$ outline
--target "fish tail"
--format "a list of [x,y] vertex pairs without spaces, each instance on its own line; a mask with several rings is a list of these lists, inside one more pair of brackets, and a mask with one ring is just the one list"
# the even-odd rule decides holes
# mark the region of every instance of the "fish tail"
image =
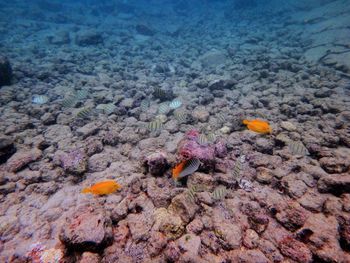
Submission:
[[80,192],[83,193],[92,193],[91,188],[85,188]]
[[243,122],[243,124],[247,125],[249,122],[248,120],[244,119]]

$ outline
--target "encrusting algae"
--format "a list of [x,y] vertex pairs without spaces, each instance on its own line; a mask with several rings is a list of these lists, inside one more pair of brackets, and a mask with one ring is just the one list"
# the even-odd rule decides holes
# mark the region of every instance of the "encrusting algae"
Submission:
[[113,180],[106,180],[108,181],[103,181],[95,184],[90,187],[82,189],[82,193],[90,193],[96,195],[105,195],[110,194],[120,189],[122,186],[115,181]]

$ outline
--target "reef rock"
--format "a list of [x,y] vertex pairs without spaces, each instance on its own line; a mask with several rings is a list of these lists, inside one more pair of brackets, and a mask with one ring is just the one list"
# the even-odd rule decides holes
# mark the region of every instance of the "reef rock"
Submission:
[[8,137],[0,137],[0,164],[1,164],[7,161],[11,156],[11,155],[15,153],[16,151],[13,141]]
[[155,176],[162,176],[168,168],[169,166],[166,157],[166,153],[164,152],[155,152],[145,158],[143,165],[146,169],[146,171]]
[[59,235],[59,239],[69,248],[81,250],[86,251],[97,251],[104,248],[109,245],[110,245],[113,239],[112,222],[110,218],[107,214],[102,211],[93,210],[93,209],[86,208],[84,209],[80,209],[75,212],[70,216],[66,218],[66,222],[63,226]]
[[9,60],[5,57],[1,55],[0,56],[0,87],[5,85],[9,85],[11,84],[12,74],[12,69]]
[[87,169],[88,165],[87,158],[84,152],[83,151],[78,149],[79,150],[74,150],[68,153],[62,154],[59,158],[61,166],[66,172],[79,175],[84,173]]
[[84,32],[79,32],[76,36],[76,37],[75,41],[77,45],[82,46],[97,45],[103,43],[103,38],[101,33],[94,31],[82,31]]
[[7,160],[7,163],[6,163],[8,171],[13,172],[17,172],[30,163],[35,161],[42,157],[42,151],[38,149],[33,149],[31,150],[21,150],[15,153],[11,158]]

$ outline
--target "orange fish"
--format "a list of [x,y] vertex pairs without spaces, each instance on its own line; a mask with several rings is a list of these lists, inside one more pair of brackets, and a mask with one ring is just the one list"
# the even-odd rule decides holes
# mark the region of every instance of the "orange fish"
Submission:
[[103,181],[95,184],[90,187],[82,189],[82,193],[89,193],[97,195],[106,195],[114,192],[121,188],[121,185],[116,182],[117,181],[111,180],[106,180],[108,181]]
[[177,180],[184,177],[189,175],[197,171],[200,165],[200,160],[195,158],[194,159],[186,160],[181,162],[175,166],[172,170],[172,176],[174,180]]
[[175,166],[172,170],[172,176],[174,180],[177,180],[178,179],[180,174],[183,170],[187,162],[188,161],[183,161],[181,162]]
[[262,120],[256,119],[253,120],[243,120],[243,124],[247,125],[247,128],[252,131],[259,133],[263,133],[264,134],[273,132],[268,122]]

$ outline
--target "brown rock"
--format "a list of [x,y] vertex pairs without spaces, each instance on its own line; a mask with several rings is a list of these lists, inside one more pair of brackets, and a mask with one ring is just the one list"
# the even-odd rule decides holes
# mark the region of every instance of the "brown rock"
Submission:
[[18,151],[8,159],[6,164],[7,166],[8,171],[12,172],[16,172],[23,168],[30,163],[35,161],[41,158],[42,152],[41,150],[37,149],[34,149],[30,150],[20,150]]
[[251,229],[247,229],[244,235],[243,240],[243,245],[248,248],[251,249],[256,248],[259,244],[259,237],[257,233],[253,230]]
[[315,212],[321,212],[322,210],[325,199],[324,197],[315,190],[316,191],[310,191],[305,194],[300,198],[298,200],[301,206],[310,211]]
[[169,167],[169,165],[167,161],[166,154],[165,152],[155,152],[146,157],[143,164],[146,169],[146,171],[155,176],[162,176]]
[[204,226],[201,220],[197,218],[196,218],[186,226],[186,229],[189,233],[200,234],[201,231],[203,230]]
[[322,193],[331,193],[336,195],[340,195],[343,193],[350,193],[350,175],[343,174],[345,175],[330,175],[322,177],[318,182],[318,186],[317,184],[318,190]]
[[288,236],[283,239],[283,240],[279,242],[279,247],[282,254],[296,261],[301,263],[305,263],[312,262],[312,254],[311,252],[305,244],[289,236]]
[[179,249],[183,252],[182,258],[186,259],[186,262],[190,262],[187,260],[193,260],[191,261],[195,262],[198,256],[201,243],[201,241],[200,237],[193,234],[185,234],[178,241],[178,245]]
[[102,211],[99,211],[87,208],[82,208],[78,210],[72,215],[66,218],[66,222],[63,226],[59,235],[59,238],[67,247],[80,250],[87,251],[97,251],[109,245],[113,241],[112,223],[111,219]]
[[263,184],[267,184],[271,183],[272,177],[273,179],[273,175],[271,171],[271,170],[268,169],[264,167],[258,167],[257,170],[257,175],[256,180],[261,183]]
[[348,171],[349,171],[350,165],[350,163],[349,158],[345,159],[345,158],[324,157],[320,159],[319,162],[321,166],[326,172],[331,173],[344,173]]
[[101,262],[100,256],[97,254],[89,252],[84,252],[82,255],[81,259],[77,262],[82,263],[97,263]]
[[282,255],[272,242],[268,241],[269,240],[260,239],[259,244],[259,248],[271,261],[276,262],[281,262],[285,259],[284,258]]
[[291,231],[294,231],[299,228],[302,227],[307,219],[308,215],[307,216],[307,211],[301,207],[298,203],[293,202],[289,202],[285,207],[284,205],[276,215],[276,219],[286,228]]
[[164,248],[166,247],[167,243],[167,239],[163,233],[155,231],[152,231],[150,238],[148,242],[148,250],[149,254],[153,257],[159,255]]
[[259,250],[254,250],[236,250],[230,251],[230,252],[227,257],[230,261],[231,262],[244,262],[264,263],[268,263],[270,262],[268,258]]
[[138,242],[142,240],[146,240],[148,239],[150,234],[149,232],[151,227],[150,220],[146,218],[144,214],[129,214],[126,219],[128,223],[128,226],[130,230],[133,240],[137,241]]
[[186,223],[189,223],[194,217],[196,213],[199,209],[199,206],[191,199],[187,198],[187,194],[186,196],[185,192],[174,197],[169,207],[169,211],[175,214],[180,216],[182,220]]

